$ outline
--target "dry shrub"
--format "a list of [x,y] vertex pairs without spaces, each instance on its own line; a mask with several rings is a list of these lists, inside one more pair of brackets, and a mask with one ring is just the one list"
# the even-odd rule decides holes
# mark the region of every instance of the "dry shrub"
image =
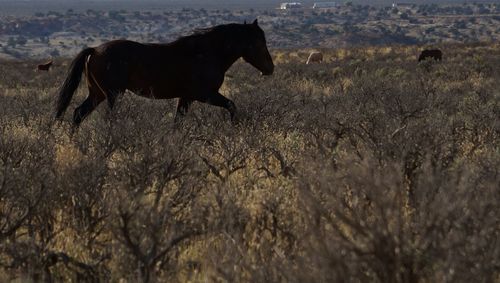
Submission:
[[[276,282],[494,282],[499,280],[499,173],[500,93],[498,89],[500,50],[497,44],[482,46],[444,45],[445,57],[442,63],[426,62],[418,65],[412,55],[420,48],[397,46],[362,49],[322,50],[328,60],[320,64],[304,65],[305,50],[280,50],[273,54],[280,57],[273,77],[260,77],[250,65],[239,62],[230,70],[222,92],[236,102],[239,122],[232,124],[226,111],[196,102],[181,125],[173,125],[175,100],[153,101],[125,93],[112,111],[101,105],[76,131],[72,131],[68,114],[62,123],[51,119],[55,91],[66,69],[57,67],[49,73],[33,73],[32,62],[6,63],[0,71],[0,266],[3,280],[63,281]],[[80,88],[70,108],[84,100],[85,90]]]

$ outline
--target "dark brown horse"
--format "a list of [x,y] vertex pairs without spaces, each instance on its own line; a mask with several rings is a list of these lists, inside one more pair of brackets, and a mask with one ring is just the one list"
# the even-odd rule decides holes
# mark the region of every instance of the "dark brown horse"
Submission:
[[440,61],[442,60],[442,51],[438,49],[434,49],[430,50],[423,50],[420,55],[418,59],[418,62],[420,62],[426,59],[427,58],[431,58],[435,60]]
[[237,59],[241,57],[265,75],[271,75],[275,67],[268,51],[264,33],[255,20],[252,24],[227,24],[197,31],[192,35],[181,38],[171,43],[163,44],[145,44],[124,40],[111,41],[94,48],[88,48],[81,51],[73,61],[66,79],[60,91],[57,103],[56,118],[61,117],[69,105],[73,94],[79,85],[82,73],[85,71],[90,96],[74,111],[73,122],[78,125],[103,101],[107,99],[109,107],[113,107],[117,95],[128,90],[138,95],[155,99],[179,98],[175,121],[186,114],[190,105],[194,100],[225,108],[229,111],[233,120],[236,108],[233,102],[222,95],[218,91],[224,80],[224,74]]

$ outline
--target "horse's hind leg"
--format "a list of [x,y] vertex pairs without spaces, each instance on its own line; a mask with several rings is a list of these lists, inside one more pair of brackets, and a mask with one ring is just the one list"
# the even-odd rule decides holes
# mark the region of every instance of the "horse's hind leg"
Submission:
[[95,91],[100,97],[102,94],[102,100],[107,99],[108,106],[111,110],[115,104],[117,97],[126,90],[127,74],[127,70],[126,65],[109,58],[105,58],[100,60],[96,59],[92,61],[89,60],[88,66],[86,70],[88,81],[89,91]]
[[124,93],[125,93],[125,89],[120,89],[118,90],[110,90],[106,91],[105,96],[106,101],[107,99],[107,103],[109,111],[108,114],[112,112],[111,111],[114,107],[116,103],[118,96]]
[[92,91],[92,89],[89,89],[89,95],[85,101],[78,107],[75,109],[73,117],[73,121],[75,125],[75,126],[79,126],[80,123],[99,105],[105,98],[101,93]]
[[124,93],[126,89],[125,84],[126,86],[126,75],[123,71],[117,71],[114,75],[114,77],[109,77],[101,82],[103,90],[105,94],[109,108],[113,109],[117,98],[119,95]]
[[176,114],[174,121],[174,122],[178,122],[181,118],[185,116],[188,110],[190,105],[192,104],[193,100],[184,98],[180,98],[178,104]]

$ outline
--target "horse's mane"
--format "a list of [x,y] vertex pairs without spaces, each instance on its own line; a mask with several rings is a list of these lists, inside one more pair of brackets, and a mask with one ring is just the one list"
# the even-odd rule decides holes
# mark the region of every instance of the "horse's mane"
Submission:
[[198,28],[194,29],[193,34],[190,36],[203,35],[218,32],[237,32],[242,30],[240,29],[246,25],[244,24],[231,23],[229,24],[225,24],[217,25],[212,27],[204,28]]
[[194,29],[192,34],[190,35],[180,37],[173,42],[186,42],[191,40],[214,36],[219,36],[222,34],[226,35],[230,35],[234,38],[239,38],[241,35],[241,29],[246,25],[242,24],[231,23],[229,24],[224,24],[206,28],[198,28]]

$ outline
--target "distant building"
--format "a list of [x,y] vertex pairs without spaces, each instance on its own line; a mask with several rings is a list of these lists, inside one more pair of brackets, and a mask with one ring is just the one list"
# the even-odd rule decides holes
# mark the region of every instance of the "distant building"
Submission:
[[400,3],[394,2],[393,4],[392,2],[392,6],[393,8],[400,7],[411,7],[414,5],[411,3]]
[[339,5],[335,2],[318,2],[313,4],[313,9],[324,9],[336,7]]
[[290,9],[303,8],[302,3],[298,2],[284,2],[286,3],[281,3],[280,8],[281,9],[283,10]]

